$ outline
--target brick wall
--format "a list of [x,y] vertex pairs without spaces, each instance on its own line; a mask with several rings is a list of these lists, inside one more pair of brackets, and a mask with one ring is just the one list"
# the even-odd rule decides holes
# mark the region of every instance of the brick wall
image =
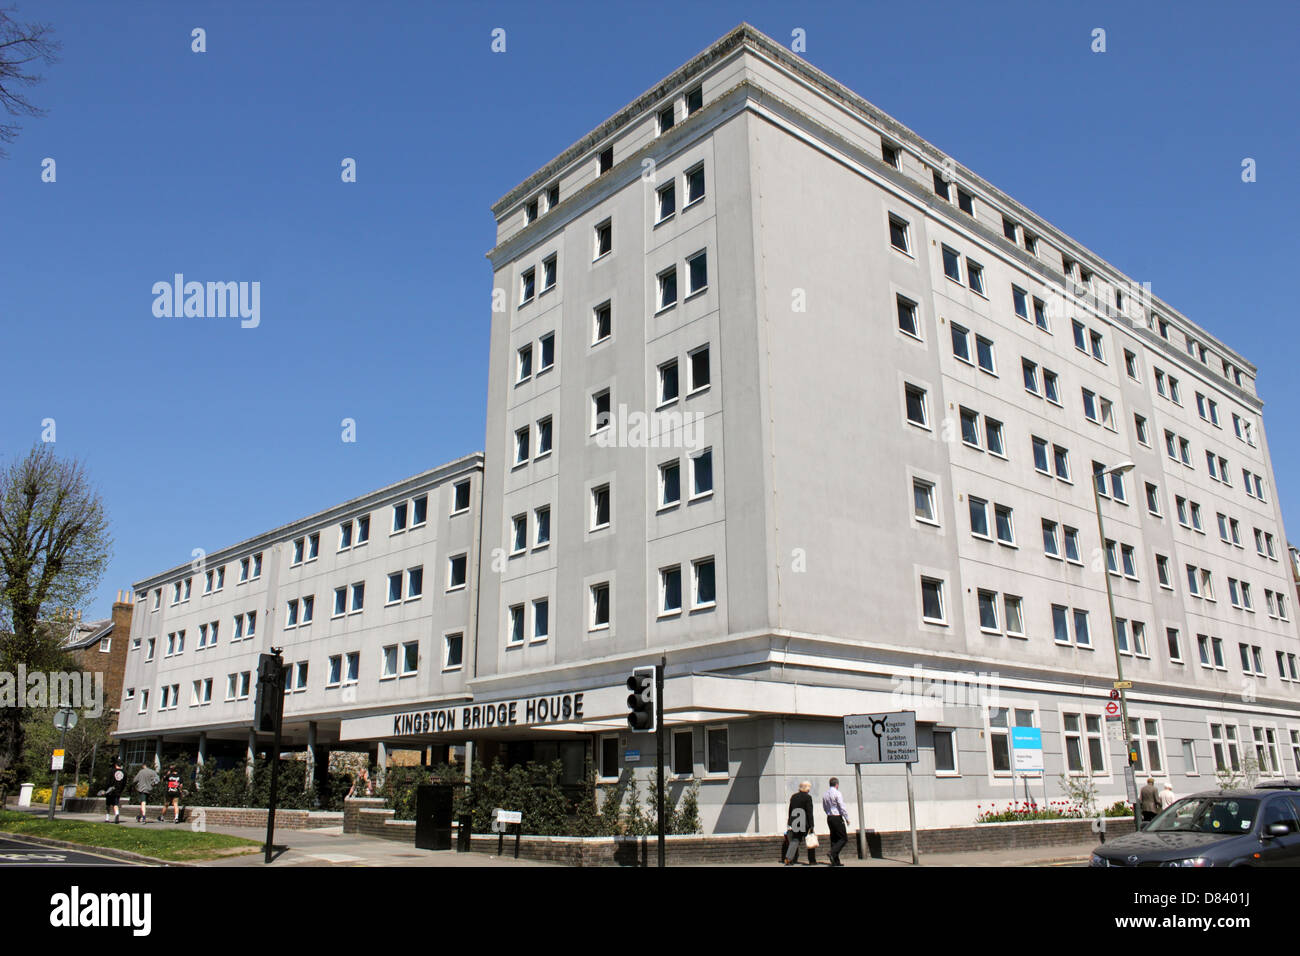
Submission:
[[[83,669],[91,673],[102,672],[104,676],[104,712],[108,720],[110,734],[117,731],[117,712],[121,705],[126,660],[129,647],[134,604],[118,601],[112,605],[111,618],[114,623],[109,653],[101,653],[98,643],[72,653]],[[110,745],[113,752],[117,748],[115,743]]]
[[[244,808],[181,806],[181,821],[193,821],[197,813],[202,811],[207,826],[265,829],[267,810],[260,808]],[[339,826],[344,823],[344,815],[340,813],[276,809],[276,827],[283,829],[315,829]],[[104,814],[106,809],[104,798],[76,798],[68,801],[67,812]],[[139,814],[139,803],[122,801],[120,812],[123,817],[133,819]],[[148,809],[149,818],[155,818],[165,809],[160,805],[151,805]],[[166,819],[172,819],[169,805],[166,809]]]
[[343,833],[360,833],[359,821],[360,811],[365,808],[378,809],[384,809],[384,800],[380,798],[346,798],[344,802],[343,823]]

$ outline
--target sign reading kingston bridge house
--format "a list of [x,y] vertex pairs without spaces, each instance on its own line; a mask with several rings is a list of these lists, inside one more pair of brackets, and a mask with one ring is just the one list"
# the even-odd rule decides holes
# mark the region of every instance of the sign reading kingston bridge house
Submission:
[[396,736],[451,731],[460,731],[496,727],[518,727],[583,720],[583,692],[577,692],[524,698],[488,703],[438,708],[408,712],[394,715],[392,733]]

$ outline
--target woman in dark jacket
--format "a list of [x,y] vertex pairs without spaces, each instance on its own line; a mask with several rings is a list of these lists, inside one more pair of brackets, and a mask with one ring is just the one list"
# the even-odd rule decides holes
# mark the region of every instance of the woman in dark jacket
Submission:
[[807,780],[800,784],[799,789],[790,799],[787,826],[787,836],[788,844],[785,857],[784,866],[793,865],[807,835],[811,832],[814,824],[812,799],[810,795],[811,785]]

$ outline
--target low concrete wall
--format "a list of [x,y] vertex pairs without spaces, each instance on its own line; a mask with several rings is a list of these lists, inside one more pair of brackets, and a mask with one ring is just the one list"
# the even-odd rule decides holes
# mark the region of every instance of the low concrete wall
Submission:
[[[266,828],[267,810],[261,808],[205,807],[181,805],[181,821],[193,821],[199,812],[203,813],[206,825],[242,828]],[[341,826],[344,822],[344,813],[334,812],[276,809],[276,827],[284,829],[317,829]],[[100,798],[75,798],[68,801],[67,812],[104,814],[106,810],[105,799]],[[133,820],[139,814],[139,803],[124,802],[120,806],[121,815]],[[154,818],[166,810],[166,819],[171,820],[170,806],[152,805],[148,809],[149,817]]]
[[[1076,845],[1096,840],[1089,820],[1060,820],[987,824],[918,830],[918,847],[921,854],[949,853]],[[547,837],[526,835],[520,838],[519,858],[577,866],[653,866],[657,860],[656,837]],[[779,861],[783,835],[702,835],[665,837],[665,857],[670,865],[684,866],[723,863]],[[415,822],[397,821],[379,798],[356,798],[345,801],[344,832],[362,834],[414,845]],[[866,831],[866,840],[870,857],[910,857],[910,831]],[[470,851],[495,855],[498,851],[498,836],[494,834],[473,834]],[[1129,832],[1133,818],[1110,818],[1107,823],[1112,833]],[[506,834],[502,853],[508,857],[514,855],[514,836]],[[845,853],[856,856],[856,831],[850,831]],[[823,856],[830,836],[819,834]]]

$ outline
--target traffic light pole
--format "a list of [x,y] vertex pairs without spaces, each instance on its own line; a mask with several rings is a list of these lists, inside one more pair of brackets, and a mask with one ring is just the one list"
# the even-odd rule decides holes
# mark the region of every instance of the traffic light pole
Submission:
[[663,868],[665,864],[665,801],[664,760],[664,706],[663,702],[664,684],[664,672],[667,657],[663,657],[660,664],[656,666],[656,731],[657,767],[658,867]]

